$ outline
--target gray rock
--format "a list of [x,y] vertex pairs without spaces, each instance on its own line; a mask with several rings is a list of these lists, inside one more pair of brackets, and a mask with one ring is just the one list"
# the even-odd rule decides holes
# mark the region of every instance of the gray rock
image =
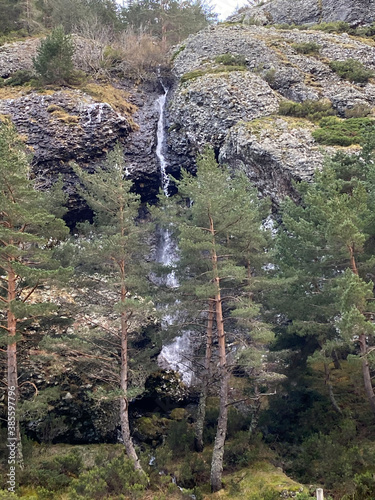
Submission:
[[316,145],[311,135],[314,126],[305,120],[283,117],[268,117],[251,122],[241,122],[230,130],[220,151],[219,161],[228,165],[234,170],[244,171],[263,196],[270,196],[272,200],[278,204],[286,195],[294,195],[292,180],[311,180],[315,170],[321,167],[325,153],[333,152],[335,148],[328,148],[324,150]]
[[[212,27],[188,38],[174,62],[174,74],[180,79],[170,97],[167,126],[170,130],[168,140],[168,155],[171,171],[177,173],[180,166],[195,171],[195,154],[208,144],[214,148],[217,158],[235,168],[244,169],[263,194],[270,195],[277,204],[285,194],[293,194],[291,179],[311,179],[315,168],[321,168],[324,160],[324,151],[334,152],[334,148],[321,150],[311,137],[312,123],[305,119],[300,122],[277,117],[278,103],[284,99],[299,101],[328,99],[339,116],[344,117],[346,111],[359,104],[372,109],[375,105],[375,87],[372,82],[359,85],[340,78],[329,66],[330,61],[352,58],[360,61],[367,68],[375,70],[375,48],[370,40],[350,37],[346,34],[335,35],[317,31],[281,30],[256,26],[233,25]],[[245,71],[237,71],[217,73],[220,69],[215,57],[222,54],[242,55],[246,62]],[[314,54],[300,54],[292,44],[312,42],[318,45],[319,51]],[[265,127],[266,135],[255,136],[250,131],[259,126]],[[296,129],[291,128],[292,122],[296,125]]]
[[265,25],[268,24],[279,24],[283,23],[300,25],[305,24],[310,24],[322,22],[341,21],[347,22],[352,25],[369,24],[375,20],[375,4],[373,0],[271,0],[257,7],[250,8],[229,18],[230,21],[237,21],[257,23]]

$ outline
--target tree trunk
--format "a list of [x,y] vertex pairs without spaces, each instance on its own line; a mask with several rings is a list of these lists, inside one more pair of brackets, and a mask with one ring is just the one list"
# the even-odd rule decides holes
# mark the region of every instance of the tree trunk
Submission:
[[228,400],[228,389],[229,375],[225,366],[221,367],[220,384],[220,402],[218,423],[211,463],[211,480],[210,478],[212,492],[219,491],[222,487],[222,480],[223,464],[224,450],[227,428],[228,408],[227,404]]
[[[18,383],[17,354],[16,332],[17,320],[11,309],[7,311],[7,325],[9,340],[7,351],[8,379],[8,407],[10,411],[14,412],[15,416],[14,434],[13,436],[10,430],[8,438],[11,438],[9,445],[15,443],[15,449],[16,461],[19,467],[23,470],[23,459],[22,446],[18,413],[19,390]],[[10,265],[8,273],[8,307],[10,307],[11,302],[16,299],[16,277],[13,269]],[[14,392],[14,396],[10,395]]]
[[332,353],[332,357],[335,369],[337,370],[341,369],[341,366],[340,361],[337,354],[336,350],[333,350]]
[[[364,382],[365,391],[369,401],[372,412],[375,414],[375,398],[374,391],[372,385],[371,379],[370,368],[367,355],[368,353],[366,338],[366,335],[362,333],[359,336],[360,350],[362,361],[362,370]],[[352,272],[358,276],[358,270],[355,259],[353,247],[349,247],[350,257],[351,266]]]
[[[127,395],[128,377],[128,320],[126,312],[121,312],[121,359],[120,382],[120,387],[124,395],[120,401],[120,413],[121,431],[127,456],[131,459],[136,469],[144,472],[142,468],[131,438],[130,431],[128,405]],[[121,301],[124,302],[126,297],[126,291],[125,287],[122,287],[121,294]]]
[[260,414],[261,402],[261,398],[258,386],[256,383],[255,390],[255,398],[254,403],[252,406],[252,411],[251,422],[249,428],[249,437],[253,436],[256,429],[257,428]]
[[220,380],[220,399],[218,423],[213,452],[211,466],[211,488],[213,492],[219,491],[222,487],[222,477],[223,467],[224,447],[227,429],[228,411],[228,390],[229,376],[226,363],[226,342],[223,318],[221,293],[220,286],[220,278],[218,274],[217,263],[217,257],[215,245],[215,236],[213,220],[210,216],[210,228],[213,239],[212,262],[212,267],[214,272],[216,289],[215,301],[216,319],[218,337]]
[[359,336],[360,349],[362,360],[362,370],[364,382],[365,391],[367,396],[368,397],[372,412],[375,414],[375,398],[374,391],[372,385],[371,379],[370,368],[367,355],[368,354],[367,349],[366,337],[364,333]]
[[199,400],[197,416],[195,427],[195,449],[198,453],[203,451],[203,436],[204,424],[206,409],[206,404],[209,381],[211,377],[211,361],[212,355],[213,333],[214,303],[214,299],[209,299],[209,308],[207,325],[206,340],[205,366],[202,384],[202,387]]
[[342,414],[342,412],[336,400],[333,390],[332,384],[330,378],[330,370],[327,362],[324,363],[325,375],[325,382],[328,387],[330,400],[335,411],[341,414]]

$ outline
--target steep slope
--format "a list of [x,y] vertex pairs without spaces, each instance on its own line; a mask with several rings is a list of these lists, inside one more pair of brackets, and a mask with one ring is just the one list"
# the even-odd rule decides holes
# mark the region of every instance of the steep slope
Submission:
[[[345,33],[340,35],[313,31],[283,30],[254,26],[224,24],[208,29],[188,38],[184,45],[179,47],[174,60],[174,72],[178,80],[170,99],[168,119],[169,135],[168,147],[171,171],[177,171],[180,164],[192,169],[192,158],[207,142],[214,147],[220,161],[238,169],[243,169],[264,194],[270,195],[276,201],[291,191],[291,179],[310,179],[315,169],[321,167],[325,155],[341,148],[321,145],[313,139],[312,132],[318,128],[318,123],[307,119],[283,116],[278,113],[280,103],[287,100],[299,103],[314,101],[332,108],[331,113],[343,118],[348,112],[362,107],[369,112],[375,104],[375,86],[372,80],[367,83],[355,83],[341,78],[329,65],[333,61],[357,60],[368,70],[375,69],[375,45],[373,39],[352,37]],[[306,46],[312,48],[310,53],[300,53]],[[348,150],[356,150],[355,145]]]
[[375,20],[375,3],[371,0],[274,0],[266,2],[261,2],[259,6],[250,8],[239,14],[231,17],[231,20],[236,21],[255,22],[263,25],[280,23],[295,24],[304,24],[337,21],[343,21],[355,26],[370,23]]
[[159,167],[155,153],[155,142],[157,123],[159,114],[155,102],[160,91],[158,82],[145,82],[141,84],[130,79],[115,77],[111,78],[109,72],[106,78],[97,80],[88,66],[87,53],[94,57],[95,51],[99,52],[105,50],[91,41],[75,36],[74,41],[76,50],[74,58],[75,68],[86,72],[89,76],[78,81],[77,85],[68,87],[52,85],[41,89],[36,81],[19,86],[9,86],[7,79],[13,77],[18,71],[33,73],[33,62],[40,40],[34,39],[4,44],[0,48],[0,115],[8,116],[25,139],[33,154],[33,172],[37,177],[39,186],[48,187],[59,174],[63,175],[67,191],[70,196],[68,221],[73,224],[75,220],[87,217],[84,207],[76,195],[75,185],[77,181],[69,164],[72,160],[87,169],[92,169],[101,164],[107,153],[118,140],[124,145],[124,151],[129,174],[134,180],[138,191],[144,200],[154,199],[158,192],[160,181]]

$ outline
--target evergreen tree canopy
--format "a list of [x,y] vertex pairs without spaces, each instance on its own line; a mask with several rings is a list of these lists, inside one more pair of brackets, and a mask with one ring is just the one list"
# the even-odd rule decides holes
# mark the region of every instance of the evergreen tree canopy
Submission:
[[23,465],[18,412],[19,388],[19,379],[24,383],[28,381],[18,374],[17,359],[17,343],[22,340],[20,326],[26,322],[49,314],[56,309],[55,304],[36,297],[36,291],[42,289],[44,285],[61,282],[70,274],[68,269],[63,269],[54,258],[54,247],[67,236],[68,230],[63,221],[51,214],[44,208],[48,203],[45,196],[36,190],[31,180],[28,159],[23,145],[20,141],[13,126],[6,122],[0,124],[0,329],[0,344],[8,349],[0,351],[7,352],[8,388],[14,396],[13,405],[16,416],[13,436],[15,440],[17,461],[19,465]]
[[73,63],[74,47],[72,39],[70,35],[66,35],[62,26],[58,26],[57,28],[53,29],[52,33],[42,40],[36,56],[33,60],[34,67],[36,71],[41,77],[45,83],[58,83],[60,84],[67,83],[72,76],[73,72]]
[[359,346],[362,359],[366,391],[374,411],[375,405],[370,379],[367,336],[373,336],[373,328],[369,321],[372,308],[368,302],[372,295],[372,282],[368,282],[369,271],[373,275],[374,260],[370,253],[374,222],[373,201],[374,183],[374,165],[371,153],[372,147],[369,141],[364,147],[361,155],[346,156],[340,153],[328,161],[323,170],[315,174],[315,183],[303,183],[299,186],[302,202],[297,206],[290,199],[283,205],[282,222],[277,239],[277,274],[285,280],[280,292],[273,299],[273,304],[292,321],[288,331],[315,340],[315,347],[328,363],[341,345],[354,343]]

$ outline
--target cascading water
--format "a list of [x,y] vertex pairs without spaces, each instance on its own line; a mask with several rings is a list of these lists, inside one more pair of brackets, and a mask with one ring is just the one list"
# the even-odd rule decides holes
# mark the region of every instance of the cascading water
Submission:
[[[172,369],[180,374],[184,383],[189,386],[192,381],[192,373],[191,362],[187,356],[191,351],[191,341],[189,332],[184,332],[183,335],[176,337],[172,343],[163,347],[159,355],[158,360],[159,366],[164,369]],[[165,104],[168,92],[168,89],[162,84],[164,92],[157,100],[157,105],[159,109],[159,117],[157,131],[157,141],[156,154],[160,164],[162,188],[166,196],[170,196],[168,191],[170,180],[166,172],[167,165],[163,150],[165,143],[164,114]],[[176,244],[172,237],[171,232],[167,229],[162,229],[160,235],[160,242],[156,257],[158,262],[166,266],[172,266],[174,262],[178,259]],[[167,276],[164,282],[169,288],[178,288],[178,281],[173,269]],[[172,325],[174,321],[174,316],[166,312],[163,323],[164,327]]]

